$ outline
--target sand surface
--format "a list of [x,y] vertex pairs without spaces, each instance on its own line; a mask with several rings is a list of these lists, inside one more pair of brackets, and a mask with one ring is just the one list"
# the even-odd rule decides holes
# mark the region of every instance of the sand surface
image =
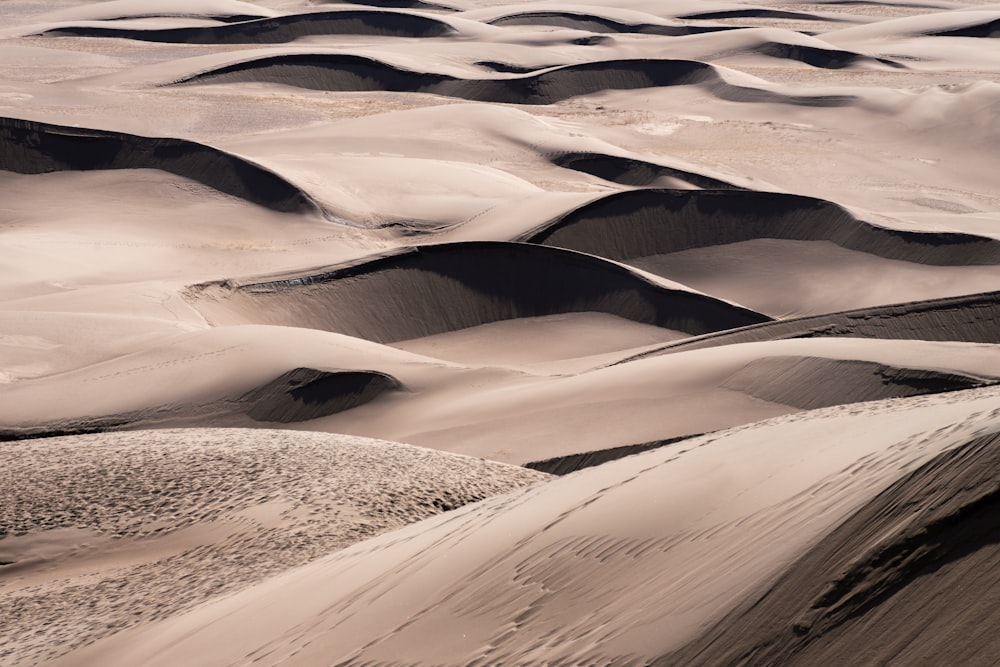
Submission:
[[1000,374],[1000,6],[982,2],[844,2],[381,0],[324,3],[307,0],[8,0],[0,4],[0,620],[0,664],[438,664],[996,664],[995,459]]

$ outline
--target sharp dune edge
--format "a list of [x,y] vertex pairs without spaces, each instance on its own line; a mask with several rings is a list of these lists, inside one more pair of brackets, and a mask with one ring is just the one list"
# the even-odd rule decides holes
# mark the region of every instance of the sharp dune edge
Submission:
[[0,581],[0,665],[409,665],[993,665],[999,661],[996,526],[1000,427],[1000,48],[995,4],[879,2],[555,1],[295,0],[8,0],[0,4]]

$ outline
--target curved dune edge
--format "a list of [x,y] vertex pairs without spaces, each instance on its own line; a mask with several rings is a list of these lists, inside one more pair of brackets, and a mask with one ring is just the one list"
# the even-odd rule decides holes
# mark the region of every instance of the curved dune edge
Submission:
[[184,296],[208,319],[217,324],[258,323],[321,329],[384,343],[414,339],[502,320],[584,311],[604,312],[638,322],[691,333],[716,331],[770,320],[766,316],[701,294],[661,286],[623,266],[592,256],[543,246],[500,242],[469,242],[424,246],[399,250],[365,262],[334,267],[305,274],[275,276],[268,280],[208,283],[191,287]]
[[957,37],[988,38],[1000,38],[1000,18],[989,21],[970,25],[943,31],[929,33],[930,36]]
[[601,33],[632,33],[667,36],[678,36],[735,29],[731,26],[700,26],[641,23],[634,24],[621,22],[610,18],[591,13],[562,11],[532,10],[499,16],[485,21],[487,24],[503,26],[508,25],[543,25]]
[[834,360],[819,357],[773,356],[752,361],[722,382],[722,387],[739,391],[763,400],[808,410],[846,404],[970,389],[996,383],[999,378],[981,377],[960,373],[914,368],[894,367],[878,363],[856,360]]
[[852,337],[901,340],[949,341],[994,344],[1000,343],[1000,291],[847,311],[755,325],[739,330],[706,335],[665,345],[661,348],[624,360],[620,363],[651,355],[759,341],[820,337]]
[[[0,450],[0,562],[5,630],[0,637],[0,663],[35,665],[128,627],[179,613],[211,597],[237,591],[272,576],[388,530],[545,479],[547,475],[504,464],[356,436],[263,429],[179,429],[80,436],[23,442]],[[59,622],[39,624],[41,618]]]
[[763,18],[797,20],[813,20],[824,21],[837,20],[809,13],[770,9],[760,7],[744,9],[721,10],[683,14],[679,18],[691,20],[702,20],[744,18]]
[[151,42],[201,44],[273,44],[289,42],[304,37],[324,35],[356,35],[398,37],[440,37],[455,32],[454,28],[445,22],[429,17],[409,13],[378,10],[340,10],[336,11],[286,15],[263,18],[217,26],[156,29],[134,29],[93,25],[80,26],[66,25],[46,30],[39,35],[53,37],[68,36],[127,39]]
[[234,423],[234,418],[244,414],[255,422],[278,424],[287,424],[331,416],[369,403],[385,393],[402,389],[402,384],[391,375],[377,371],[351,370],[336,371],[299,367],[283,373],[274,379],[237,396],[225,396],[195,404],[174,403],[114,414],[96,415],[43,424],[0,428],[0,441],[20,440],[152,428],[159,424],[182,425],[189,422],[197,426],[207,425],[244,426],[244,422]]
[[[189,613],[100,642],[68,657],[62,664],[94,660],[106,665],[173,665],[210,651],[216,663],[238,662],[265,652],[276,664],[310,665],[336,654],[343,665],[392,664],[402,654],[413,664],[472,665],[505,664],[646,664],[685,647],[702,632],[761,595],[784,570],[903,477],[946,452],[1000,428],[995,389],[868,404],[864,411],[821,410],[714,434],[592,468],[378,537],[273,579],[249,591],[209,603]],[[463,635],[460,642],[426,642],[429,631],[444,626]],[[962,483],[960,478],[942,486],[942,493],[953,493]],[[782,467],[762,464],[781,456]]]
[[205,1],[183,0],[152,1],[148,0],[104,0],[96,3],[87,3],[46,13],[40,18],[51,21],[110,21],[149,18],[195,18],[229,22],[252,20],[270,16],[274,12],[258,5],[238,0],[211,0]]
[[663,178],[678,179],[701,189],[734,190],[746,190],[746,188],[704,175],[689,171],[637,159],[592,152],[566,152],[554,155],[548,158],[554,165],[592,175],[619,184],[639,187],[648,186]]
[[662,664],[710,665],[751,663],[793,665],[826,664],[847,655],[864,656],[865,662],[992,664],[1000,661],[1000,641],[992,630],[1000,620],[994,574],[1000,565],[1000,546],[997,541],[1000,500],[1000,434],[995,432],[975,438],[938,456],[891,486],[834,530],[794,564],[763,595],[754,598],[683,649],[662,657]]
[[967,234],[944,232],[911,232],[880,227],[860,220],[833,202],[797,195],[751,191],[639,190],[615,193],[598,199],[522,235],[516,240],[566,248],[619,260],[625,260],[761,238],[818,241],[830,241],[842,247],[889,259],[936,265],[1000,265],[1000,241]]
[[245,406],[246,414],[256,421],[288,423],[308,420],[331,415],[368,403],[383,393],[401,388],[398,379],[384,373],[373,371],[321,371],[309,368],[296,368],[245,394],[237,402]]
[[624,90],[702,84],[707,85],[715,96],[728,101],[754,103],[766,102],[825,107],[850,105],[855,101],[855,97],[838,95],[795,96],[727,83],[714,66],[700,61],[655,59],[609,60],[561,66],[525,74],[480,79],[464,78],[403,68],[375,59],[355,54],[287,54],[255,58],[183,77],[167,85],[210,83],[269,82],[316,90],[337,91],[378,91],[424,93],[484,102],[533,105],[551,104],[574,97],[610,90]]
[[523,464],[525,468],[560,476],[569,474],[583,469],[601,465],[619,459],[681,442],[693,438],[702,436],[707,434],[701,433],[630,445],[626,445],[554,457]]
[[[788,355],[762,357],[752,360],[720,382],[719,387],[740,392],[767,402],[808,410],[873,401],[966,390],[997,384],[1000,378],[959,372],[897,366],[869,361]],[[696,433],[642,443],[581,452],[524,463],[525,467],[557,475],[563,475],[625,457],[681,442],[706,434]]]
[[25,174],[104,169],[156,169],[190,179],[224,193],[279,212],[322,214],[322,209],[309,195],[277,174],[246,159],[215,148],[184,139],[151,137],[88,128],[70,127],[0,116],[0,170]]

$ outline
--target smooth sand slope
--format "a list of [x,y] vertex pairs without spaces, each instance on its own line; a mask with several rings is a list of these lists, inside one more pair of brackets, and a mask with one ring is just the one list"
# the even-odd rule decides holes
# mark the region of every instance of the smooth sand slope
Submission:
[[1000,375],[1000,9],[987,3],[848,2],[373,0],[331,3],[308,0],[6,0],[0,4],[0,511],[0,664],[350,664],[365,665],[626,664],[996,664],[993,492]]
[[[995,522],[977,497],[995,486],[996,473],[979,467],[977,457],[959,455],[986,446],[979,440],[1000,430],[996,389],[814,412],[691,440],[587,470],[402,529],[358,545],[232,597],[200,607],[183,616],[119,635],[70,657],[63,665],[91,660],[109,664],[237,664],[263,654],[280,663],[305,665],[331,661],[343,664],[644,664],[682,649],[737,606],[768,590],[788,564],[804,556],[829,532],[858,555],[880,547],[896,557],[879,559],[880,570],[855,579],[831,566],[811,587],[836,591],[836,599],[858,600],[880,576],[900,589],[919,575],[918,564],[947,562],[949,551],[926,552],[936,535],[919,527],[944,525],[950,520]],[[915,504],[905,509],[906,525],[878,516],[896,532],[877,533],[855,513],[874,510],[902,489],[911,492]],[[893,484],[928,463],[939,470],[953,450],[962,470],[983,481],[963,490],[965,476],[938,477],[936,494],[911,480]],[[821,633],[851,614],[846,609],[811,626]],[[916,654],[933,640],[910,634]],[[866,646],[887,643],[867,635]],[[781,605],[781,614],[798,612]],[[936,498],[950,499],[934,508]]]

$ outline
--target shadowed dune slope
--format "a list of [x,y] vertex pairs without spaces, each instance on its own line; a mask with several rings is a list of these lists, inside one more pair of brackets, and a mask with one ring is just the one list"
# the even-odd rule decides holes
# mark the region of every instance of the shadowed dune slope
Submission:
[[801,20],[831,20],[825,17],[810,13],[771,9],[760,7],[755,8],[710,11],[685,14],[679,18],[694,20],[728,19],[737,18],[759,18]]
[[310,4],[317,5],[344,4],[369,6],[389,8],[408,9],[433,10],[454,12],[459,10],[453,7],[435,3],[426,2],[422,0],[345,0],[326,2],[320,2],[312,0]]
[[636,24],[625,23],[593,14],[564,11],[545,11],[539,10],[506,15],[486,21],[493,25],[544,25],[600,33],[633,33],[670,36],[676,36],[733,29],[728,26],[699,26],[640,23]]
[[932,36],[961,37],[990,38],[996,38],[1000,37],[1000,19],[997,19],[983,23],[976,24],[939,32],[931,33]]
[[255,163],[212,147],[183,139],[141,136],[95,129],[62,126],[19,119],[0,117],[0,169],[23,174],[37,174],[58,171],[125,169],[157,169],[190,179],[229,195],[281,212],[318,213],[321,209],[307,194],[280,176]]
[[729,101],[784,103],[811,106],[842,106],[854,103],[854,97],[837,95],[793,96],[765,90],[731,84],[722,79],[713,66],[699,61],[654,59],[609,60],[562,66],[531,73],[483,79],[458,78],[449,75],[406,69],[367,57],[347,54],[286,54],[257,58],[205,71],[177,80],[175,84],[203,83],[270,82],[317,90],[418,92],[485,102],[534,105],[551,104],[574,97],[609,90],[624,90],[698,84],[707,84],[715,96]]
[[188,289],[187,299],[207,317],[218,324],[261,323],[322,329],[384,343],[413,339],[502,320],[584,311],[604,312],[630,320],[694,334],[727,329],[769,320],[764,315],[701,294],[663,287],[622,266],[590,255],[536,245],[495,242],[473,242],[425,246],[394,252],[365,263],[331,268],[318,273],[278,276],[266,281],[208,283]]
[[856,664],[997,664],[1000,660],[1000,636],[994,630],[1000,622],[1000,465],[1000,435],[991,432],[939,456],[891,486],[835,530],[789,568],[777,583],[680,651],[664,656],[658,665],[812,665],[837,663],[848,655]]
[[564,475],[626,457],[680,442],[684,440],[705,434],[693,434],[688,436],[683,436],[632,445],[627,445],[555,457],[526,463],[523,467],[555,475]]
[[296,368],[280,376],[274,380],[243,395],[238,402],[245,405],[246,414],[257,421],[288,423],[313,419],[341,412],[371,401],[383,392],[400,388],[400,383],[396,379],[386,374],[372,371],[346,371],[334,372],[305,368]]
[[520,240],[567,248],[620,260],[666,254],[696,248],[734,243],[762,238],[797,240],[827,240],[845,248],[892,259],[934,265],[1000,265],[1000,241],[966,234],[944,232],[922,233],[883,228],[859,220],[838,205],[822,200],[796,195],[749,191],[640,190],[612,194],[585,205],[524,235]]
[[215,44],[239,44],[244,43],[271,44],[288,42],[304,37],[320,35],[357,35],[399,37],[437,37],[453,32],[453,28],[444,22],[428,17],[400,12],[373,10],[343,10],[271,17],[219,26],[170,28],[166,29],[135,29],[95,26],[62,26],[45,31],[42,35],[119,38],[153,42]]
[[979,343],[1000,343],[1000,292],[985,293],[826,314],[752,326],[736,331],[711,334],[671,344],[651,354],[707,348],[749,342],[798,338],[827,337],[852,337],[896,340],[957,341]]
[[0,633],[0,664],[36,665],[126,628],[179,612],[216,595],[230,593],[379,533],[545,479],[546,475],[518,467],[399,444],[345,435],[259,429],[178,429],[54,438],[15,443],[0,450],[0,588],[4,632]]
[[23,440],[36,438],[156,427],[164,424],[177,425],[202,424],[247,426],[245,415],[255,422],[292,423],[327,417],[365,404],[388,392],[402,389],[401,383],[391,375],[377,371],[329,370],[301,367],[286,372],[263,384],[238,395],[220,395],[198,402],[177,402],[153,405],[130,411],[63,418],[47,423],[0,427],[0,441]]
[[589,174],[609,181],[632,186],[648,186],[663,178],[679,179],[701,189],[736,190],[746,189],[715,178],[693,172],[635,159],[592,152],[571,152],[554,155],[549,160],[557,166]]
[[866,361],[838,360],[816,357],[775,356],[755,360],[727,378],[721,385],[773,403],[779,403],[807,410],[849,403],[968,389],[995,382],[997,378],[990,378],[931,370],[893,367]]
[[51,21],[110,21],[147,18],[193,18],[213,20],[223,22],[233,22],[257,19],[272,15],[273,11],[258,5],[238,0],[102,0],[98,2],[78,3],[46,13],[39,18]]

